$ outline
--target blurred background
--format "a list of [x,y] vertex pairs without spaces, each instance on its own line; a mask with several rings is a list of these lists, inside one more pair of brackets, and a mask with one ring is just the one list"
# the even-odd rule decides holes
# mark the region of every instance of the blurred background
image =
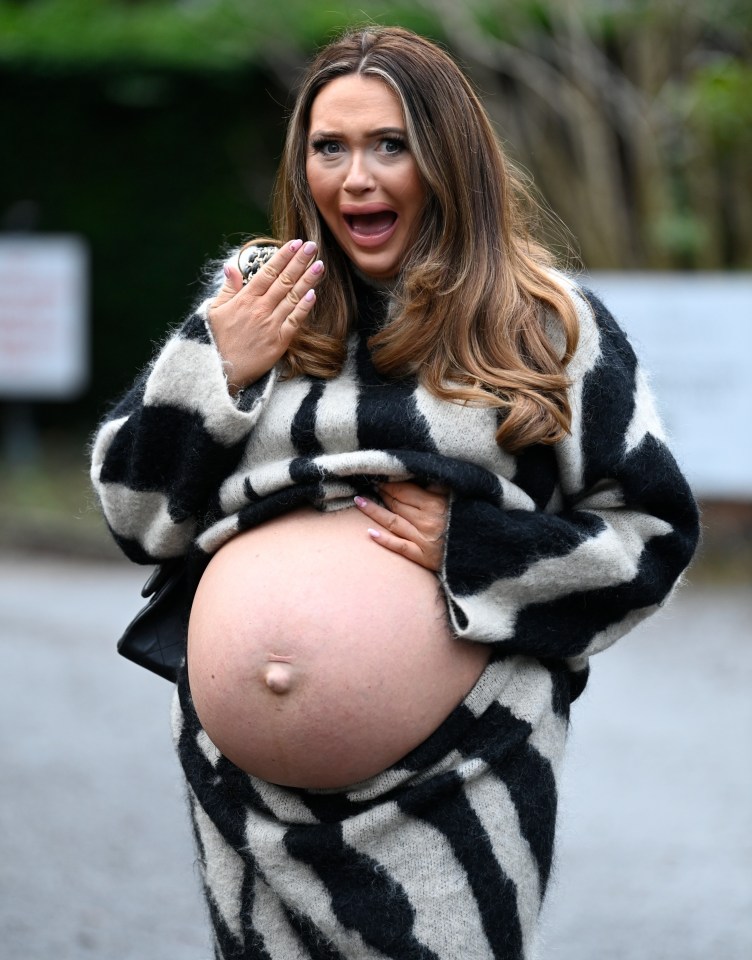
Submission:
[[[0,638],[7,677],[0,759],[10,771],[0,786],[0,942],[11,943],[6,957],[176,956],[156,945],[203,921],[194,902],[175,895],[164,864],[188,866],[187,889],[195,887],[180,804],[166,733],[157,750],[147,725],[140,753],[130,726],[135,711],[162,726],[167,687],[110,656],[120,629],[137,608],[140,574],[118,561],[87,487],[86,443],[98,420],[198,296],[202,265],[228,246],[267,229],[268,201],[295,82],[313,50],[347,25],[368,21],[409,27],[447,45],[476,83],[510,155],[534,182],[543,202],[567,226],[582,269],[625,325],[652,374],[666,423],[704,509],[704,545],[675,611],[603,666],[603,687],[582,704],[584,734],[575,752],[572,806],[594,790],[612,790],[574,828],[567,856],[592,887],[578,893],[609,919],[586,943],[590,919],[559,903],[545,957],[576,957],[746,957],[752,954],[752,914],[749,711],[752,559],[752,390],[746,362],[752,351],[752,4],[747,0],[407,0],[396,2],[212,0],[0,0]],[[684,774],[699,744],[716,758],[722,740],[729,764],[692,782],[677,779],[648,838],[653,845],[679,824],[705,833],[700,848],[677,835],[648,865],[630,860],[641,841],[596,818],[642,784],[625,819],[647,821],[650,795],[661,795],[666,754],[654,749],[661,730],[667,747],[681,739]],[[703,937],[680,920],[701,915],[697,863],[715,863],[713,912],[718,935]],[[634,869],[631,908],[618,909],[620,893],[590,868],[617,850]],[[667,914],[661,899],[644,917],[640,879],[663,868],[685,893]],[[97,837],[81,889],[64,890],[73,853],[91,842],[77,824],[83,795]],[[66,824],[38,833],[54,807],[42,785],[50,778],[63,789]],[[206,956],[203,933],[176,935],[181,957]],[[122,903],[139,892],[145,873],[156,886],[149,906]],[[148,808],[168,776],[171,800],[154,821]],[[155,852],[152,867],[135,856],[129,828]],[[652,695],[645,671],[656,642],[663,644]],[[57,932],[42,934],[31,917],[41,909],[57,921]],[[635,910],[654,943],[632,942]],[[675,712],[666,715],[665,675],[674,681]],[[622,696],[624,729],[614,730],[613,706]],[[607,734],[620,742],[620,766],[602,738]],[[676,665],[689,651],[695,672],[685,677]],[[104,777],[94,777],[91,765],[110,757]],[[634,719],[634,686],[639,686],[642,721]],[[699,786],[720,780],[722,786],[708,799]],[[35,684],[47,711],[27,694]],[[117,839],[104,824],[114,810]],[[549,238],[564,251],[561,230]]]
[[[685,465],[691,476],[712,462],[717,474],[741,474],[733,484],[697,479],[709,526],[725,537],[719,563],[752,537],[752,521],[744,503],[752,496],[752,454],[734,439],[752,412],[749,386],[737,388],[719,356],[710,383],[699,367],[709,344],[739,362],[749,336],[752,245],[752,7],[747,0],[421,0],[264,4],[238,0],[14,0],[0,0],[0,422],[3,460],[0,481],[0,541],[27,545],[73,513],[78,520],[64,538],[100,553],[101,529],[96,512],[86,508],[83,446],[108,403],[125,389],[169,327],[183,319],[197,296],[202,265],[229,245],[267,229],[267,208],[292,90],[309,54],[344,26],[363,21],[405,25],[443,43],[458,57],[478,86],[511,156],[530,175],[543,200],[567,227],[587,271],[692,272],[696,279],[718,271],[737,282],[734,304],[712,297],[710,316],[696,317],[696,337],[686,341],[689,318],[671,293],[667,309],[644,297],[639,310],[650,321],[636,338],[657,381],[669,427],[683,436],[694,423],[683,400],[702,401],[693,386],[676,394],[677,363],[657,356],[674,344],[685,346],[680,365],[687,382],[707,384],[716,427],[693,431],[722,450],[696,450]],[[59,344],[49,337],[51,305],[37,300],[56,291],[68,305]],[[26,270],[10,255],[25,238]],[[630,318],[617,300],[612,307],[629,328]],[[742,418],[724,430],[724,416]]]

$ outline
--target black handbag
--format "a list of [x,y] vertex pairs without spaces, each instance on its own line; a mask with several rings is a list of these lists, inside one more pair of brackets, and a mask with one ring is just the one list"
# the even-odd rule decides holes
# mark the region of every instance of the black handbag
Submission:
[[117,650],[122,656],[172,682],[176,682],[179,670],[185,658],[188,621],[193,598],[205,563],[198,565],[185,558],[180,558],[160,564],[155,569],[142,588],[141,595],[149,600],[128,625],[117,644]]

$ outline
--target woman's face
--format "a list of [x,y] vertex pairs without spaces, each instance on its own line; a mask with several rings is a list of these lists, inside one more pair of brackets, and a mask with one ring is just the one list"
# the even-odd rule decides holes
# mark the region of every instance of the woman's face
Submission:
[[399,100],[392,90],[378,78],[348,75],[333,80],[320,90],[312,104],[308,135],[306,173],[312,196],[320,214],[338,243],[356,267],[371,278],[384,279],[396,276],[425,202],[425,190],[414,159],[407,148],[404,116]]

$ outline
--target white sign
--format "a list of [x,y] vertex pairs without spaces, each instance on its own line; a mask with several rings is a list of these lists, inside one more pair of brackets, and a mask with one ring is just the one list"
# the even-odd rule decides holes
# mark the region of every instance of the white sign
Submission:
[[714,273],[595,273],[582,281],[600,297],[627,332],[648,373],[675,453],[698,497],[749,500],[752,496],[752,274]]
[[82,239],[71,235],[11,235],[0,236],[0,399],[70,399],[81,393],[88,382],[88,253]]

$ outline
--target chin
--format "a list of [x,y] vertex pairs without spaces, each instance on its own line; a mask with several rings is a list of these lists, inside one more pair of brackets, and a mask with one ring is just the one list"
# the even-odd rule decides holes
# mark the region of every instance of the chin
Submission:
[[392,258],[381,260],[374,258],[365,258],[361,256],[354,256],[350,255],[350,260],[357,269],[366,276],[375,280],[386,280],[394,278],[399,271],[399,263]]

